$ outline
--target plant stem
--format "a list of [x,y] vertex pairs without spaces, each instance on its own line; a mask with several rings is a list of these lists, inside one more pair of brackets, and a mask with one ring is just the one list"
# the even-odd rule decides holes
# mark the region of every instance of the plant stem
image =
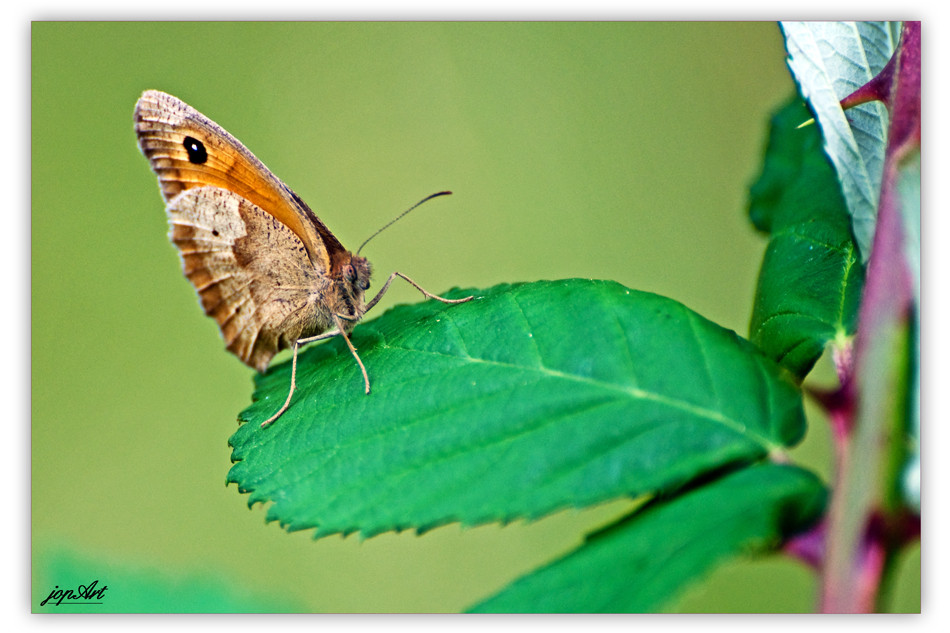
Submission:
[[904,158],[920,151],[920,23],[907,22],[893,63],[887,66],[896,73],[887,95],[891,119],[876,227],[860,311],[853,366],[843,375],[840,397],[826,400],[833,423],[836,460],[835,484],[826,521],[825,556],[822,567],[821,611],[828,613],[865,613],[881,609],[882,587],[888,586],[896,555],[912,536],[900,494],[900,471],[908,456],[905,442],[910,406],[911,346],[911,320],[916,300],[913,276],[907,256],[906,234],[901,213],[920,213],[919,202],[902,198],[896,188]]

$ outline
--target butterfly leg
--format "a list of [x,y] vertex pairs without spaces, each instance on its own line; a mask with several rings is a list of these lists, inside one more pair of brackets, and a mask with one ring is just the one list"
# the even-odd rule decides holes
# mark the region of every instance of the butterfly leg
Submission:
[[422,293],[425,297],[437,300],[444,303],[451,304],[463,303],[475,298],[472,296],[456,300],[446,299],[432,294],[428,292],[407,276],[397,271],[394,271],[377,294],[366,306],[365,311],[367,312],[376,305],[383,295],[388,289],[390,285],[397,276],[405,280]]
[[338,330],[328,332],[315,336],[297,340],[294,345],[293,351],[291,380],[290,389],[286,400],[282,407],[273,415],[261,424],[262,428],[277,420],[289,407],[295,388],[295,381],[298,351],[300,346],[318,340],[327,339],[342,333],[342,328],[338,321]]
[[[421,292],[428,298],[451,304],[467,302],[475,297],[471,296],[457,300],[453,300],[447,299],[431,294],[405,275],[397,271],[392,273],[381,289],[377,294],[366,306],[364,313],[369,311],[381,298],[396,277],[401,277]],[[365,386],[365,392],[367,395],[371,393],[370,382],[367,371],[356,350],[346,333],[341,319],[355,320],[348,315],[332,314],[339,333],[343,338],[360,368],[364,378]]]
[[363,375],[365,384],[365,393],[370,394],[370,383],[367,371],[356,350],[346,333],[340,315],[333,314],[333,317],[340,335],[342,336],[351,353],[359,366]]
[[[354,346],[347,335],[341,319],[353,320],[346,315],[333,314],[334,321],[337,326],[335,330],[312,337],[296,340],[293,351],[292,370],[290,391],[284,404],[276,413],[260,425],[264,427],[278,419],[289,407],[295,388],[295,382],[297,359],[299,347],[308,343],[333,337],[338,335],[342,336],[351,353],[359,366],[364,379],[366,395],[370,393],[370,383],[367,371]],[[430,293],[404,274],[397,271],[392,273],[378,293],[366,306],[364,312],[368,311],[378,303],[396,277],[400,277],[417,289],[426,297],[448,304],[464,303],[475,297],[471,296],[456,300],[446,299]]]

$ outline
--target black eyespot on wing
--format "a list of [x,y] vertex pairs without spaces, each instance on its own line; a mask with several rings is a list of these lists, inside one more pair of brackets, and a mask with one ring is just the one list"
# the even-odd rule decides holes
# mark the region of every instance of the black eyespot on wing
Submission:
[[207,152],[203,143],[200,141],[190,136],[186,136],[183,142],[183,145],[188,155],[189,161],[193,164],[202,164],[206,162],[208,158]]

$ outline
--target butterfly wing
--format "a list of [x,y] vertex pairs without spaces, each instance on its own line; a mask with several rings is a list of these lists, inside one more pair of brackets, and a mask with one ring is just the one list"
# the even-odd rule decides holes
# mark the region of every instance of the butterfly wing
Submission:
[[219,187],[191,187],[172,198],[167,207],[170,228],[169,237],[180,252],[184,274],[195,287],[205,312],[216,320],[229,350],[250,366],[263,372],[278,351],[291,346],[299,338],[322,333],[330,328],[329,312],[323,303],[330,294],[330,279],[312,266],[305,246],[296,234],[273,216],[242,196]]
[[329,270],[334,253],[346,251],[341,244],[300,198],[271,172],[239,141],[207,117],[174,96],[158,91],[151,90],[143,93],[135,107],[135,127],[140,148],[158,177],[163,196],[168,203],[181,193],[195,187],[212,186],[231,191],[265,211],[292,231],[303,244],[313,265],[325,271]]

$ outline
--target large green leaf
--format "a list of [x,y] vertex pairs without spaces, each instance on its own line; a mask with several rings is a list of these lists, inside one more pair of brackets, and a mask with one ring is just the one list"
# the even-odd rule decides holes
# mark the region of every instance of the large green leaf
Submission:
[[758,229],[770,232],[770,240],[762,263],[750,326],[750,339],[770,356],[801,378],[809,372],[829,341],[854,335],[864,273],[852,236],[850,222],[834,170],[822,151],[819,131],[813,126],[798,129],[799,124],[810,117],[808,110],[796,96],[772,118],[769,142],[762,174],[750,190],[749,216]]
[[792,466],[765,464],[746,468],[669,500],[656,500],[604,530],[590,535],[584,544],[562,558],[518,580],[472,609],[477,612],[532,613],[648,612],[658,610],[688,584],[694,582],[717,563],[731,556],[757,554],[772,550],[790,536],[811,526],[820,516],[825,506],[826,490],[813,474]]
[[886,108],[880,102],[872,102],[844,111],[839,102],[866,83],[884,67],[896,47],[900,32],[900,22],[810,22],[781,22],[788,53],[788,64],[803,95],[811,105],[824,137],[824,148],[838,173],[847,206],[851,214],[856,238],[863,261],[867,261],[873,236],[882,174],[888,122]]
[[267,516],[292,529],[319,528],[317,534],[360,531],[367,535],[408,528],[425,529],[453,521],[470,524],[538,517],[564,507],[590,505],[610,499],[678,487],[705,472],[756,459],[799,440],[805,430],[800,393],[779,367],[734,333],[709,322],[675,301],[605,281],[568,280],[497,286],[485,291],[454,291],[450,296],[478,295],[474,301],[450,307],[434,301],[399,306],[355,329],[352,337],[371,376],[373,393],[364,396],[359,370],[339,339],[308,349],[298,361],[299,392],[289,410],[270,427],[258,426],[283,402],[290,378],[286,364],[259,378],[255,404],[241,414],[246,423],[231,437],[233,466],[227,480],[252,493],[248,503],[273,501]]

